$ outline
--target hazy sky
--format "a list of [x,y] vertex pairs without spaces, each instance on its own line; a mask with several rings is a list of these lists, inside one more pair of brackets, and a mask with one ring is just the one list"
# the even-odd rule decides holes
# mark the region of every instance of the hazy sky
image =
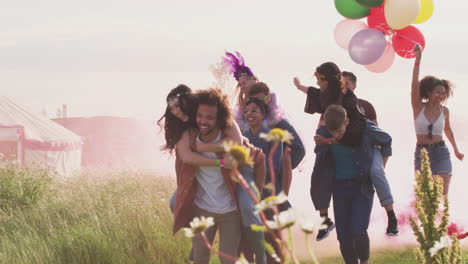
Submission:
[[[225,51],[240,51],[256,75],[276,92],[307,145],[308,154],[301,174],[296,172],[291,199],[303,209],[312,208],[308,192],[312,160],[312,137],[317,118],[303,113],[305,97],[292,86],[292,77],[299,76],[305,84],[316,84],[312,74],[319,64],[330,60],[337,63],[341,69],[355,72],[358,77],[357,95],[374,103],[381,126],[394,136],[394,153],[387,171],[399,205],[405,206],[412,183],[412,154],[415,141],[409,97],[410,84],[413,61],[397,57],[392,67],[386,73],[374,74],[353,62],[345,51],[338,47],[333,38],[334,26],[343,19],[335,9],[333,1],[317,0],[269,1],[231,1],[209,0],[187,1],[70,1],[45,0],[41,1],[7,1],[0,10],[0,93],[39,112],[45,109],[50,117],[55,117],[56,108],[68,103],[69,116],[119,115],[124,116],[160,116],[165,106],[165,97],[168,91],[182,82],[196,89],[207,88],[213,79],[207,67],[218,62]],[[425,23],[416,25],[426,37],[426,48],[421,65],[421,75],[431,74],[451,80],[456,84],[455,97],[449,100],[453,128],[462,150],[467,146],[468,113],[466,107],[468,80],[468,34],[466,18],[467,1],[434,0],[435,10],[433,16]],[[464,187],[468,184],[467,175],[463,175],[462,163],[454,160],[454,173],[451,197],[454,201],[455,216],[468,219],[467,214],[463,213]]]
[[[343,68],[358,73],[361,94],[372,97],[378,96],[376,92],[391,89],[395,96],[405,96],[412,62],[398,57],[390,70],[382,74],[373,74],[351,61],[347,53],[336,45],[333,38],[333,31],[336,24],[343,19],[336,10],[332,1],[315,0],[286,2],[280,1],[76,1],[10,1],[0,9],[0,92],[39,111],[46,107],[50,116],[55,115],[54,109],[64,103],[69,104],[69,113],[74,116],[107,115],[131,115],[158,112],[159,97],[178,83],[186,83],[196,88],[205,88],[210,82],[209,65],[217,62],[225,50],[237,50],[241,52],[259,77],[273,86],[280,92],[292,89],[290,79],[297,74],[305,81],[314,81],[311,77],[314,68],[322,62],[332,60]],[[427,47],[422,67],[422,73],[442,74],[454,80],[460,87],[458,93],[466,83],[467,53],[465,48],[468,43],[466,26],[462,26],[467,4],[462,1],[435,1],[435,13],[428,22],[418,25],[426,37]]]

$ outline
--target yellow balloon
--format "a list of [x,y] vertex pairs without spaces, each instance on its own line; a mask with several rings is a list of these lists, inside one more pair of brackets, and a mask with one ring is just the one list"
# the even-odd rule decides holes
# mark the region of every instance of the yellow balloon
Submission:
[[420,11],[417,17],[413,22],[413,24],[418,24],[422,23],[426,21],[432,16],[434,8],[433,0],[420,0]]

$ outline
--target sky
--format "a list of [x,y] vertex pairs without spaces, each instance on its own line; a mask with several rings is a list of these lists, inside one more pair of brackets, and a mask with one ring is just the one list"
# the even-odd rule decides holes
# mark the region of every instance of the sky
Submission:
[[[279,95],[280,101],[305,143],[308,153],[300,171],[295,171],[290,200],[301,210],[313,213],[308,190],[313,159],[313,136],[318,118],[303,112],[305,96],[292,85],[292,78],[298,76],[305,85],[315,85],[314,70],[322,62],[333,61],[343,70],[354,72],[358,78],[357,95],[373,103],[377,111],[380,126],[394,137],[394,155],[390,160],[387,173],[395,195],[397,210],[403,211],[410,198],[413,180],[412,163],[415,140],[409,95],[413,60],[396,57],[393,66],[384,73],[372,73],[351,60],[348,54],[335,43],[333,36],[335,25],[343,19],[336,10],[332,1],[315,0],[275,1],[221,1],[217,0],[181,1],[122,1],[118,0],[82,1],[45,0],[41,1],[10,1],[2,5],[0,12],[0,95],[5,95],[37,112],[42,112],[53,118],[62,104],[67,104],[69,116],[98,116],[102,115],[142,117],[153,119],[161,116],[165,107],[165,95],[180,82],[196,89],[209,88],[214,80],[208,67],[219,62],[225,51],[239,51],[257,76]],[[468,32],[465,19],[468,2],[434,0],[435,9],[432,17],[426,23],[415,25],[425,34],[426,46],[421,64],[421,76],[430,74],[450,80],[456,85],[455,96],[448,101],[452,126],[462,153],[467,149],[468,115],[464,104],[468,96]],[[453,218],[468,225],[468,215],[464,209],[464,188],[468,183],[467,176],[463,170],[464,162],[452,159],[454,169],[450,197],[453,209]],[[170,175],[172,166],[161,164],[161,170]],[[375,206],[376,217],[382,214],[383,210]],[[235,83],[231,82],[227,90],[232,91]],[[162,153],[163,157],[173,160]]]

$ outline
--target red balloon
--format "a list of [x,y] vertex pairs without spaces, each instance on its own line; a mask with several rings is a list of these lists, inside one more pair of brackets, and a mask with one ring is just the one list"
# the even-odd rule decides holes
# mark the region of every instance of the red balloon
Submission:
[[407,58],[414,58],[415,56],[413,50],[415,45],[418,44],[424,49],[425,45],[425,39],[423,35],[416,27],[412,26],[408,26],[400,30],[395,30],[392,39],[393,46],[395,51],[400,57]]
[[379,30],[383,32],[387,35],[390,34],[391,29],[387,23],[385,18],[384,11],[384,7],[383,5],[380,7],[370,9],[370,13],[368,17],[367,16],[367,21],[369,28],[373,28]]

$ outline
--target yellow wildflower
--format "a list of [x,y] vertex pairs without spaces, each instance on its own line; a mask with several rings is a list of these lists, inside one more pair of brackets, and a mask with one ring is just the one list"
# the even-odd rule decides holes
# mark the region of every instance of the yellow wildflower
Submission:
[[275,128],[271,130],[266,134],[264,133],[260,133],[260,138],[264,138],[266,141],[270,141],[285,142],[289,144],[291,144],[291,140],[295,139],[289,131],[278,128]]
[[233,142],[224,142],[224,147],[226,154],[231,156],[239,165],[253,165],[253,162],[250,156],[250,149],[242,145],[239,145]]

